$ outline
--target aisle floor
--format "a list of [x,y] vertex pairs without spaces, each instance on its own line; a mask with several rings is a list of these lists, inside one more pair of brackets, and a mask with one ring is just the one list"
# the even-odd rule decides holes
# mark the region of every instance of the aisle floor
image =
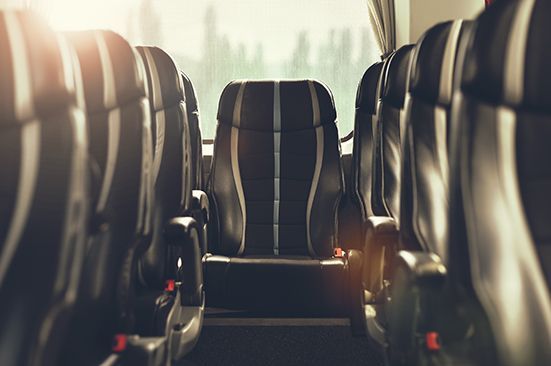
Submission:
[[262,319],[238,318],[220,319],[205,319],[205,324],[199,341],[194,350],[178,366],[254,365],[269,366],[275,365],[304,366],[356,365],[379,366],[383,365],[382,357],[379,349],[371,345],[367,338],[356,338],[351,335],[347,320],[341,319]]

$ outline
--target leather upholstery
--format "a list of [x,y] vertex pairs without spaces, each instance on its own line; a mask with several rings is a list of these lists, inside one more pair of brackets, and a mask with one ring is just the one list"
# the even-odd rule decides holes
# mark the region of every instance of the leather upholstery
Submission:
[[210,199],[214,206],[212,212],[218,222],[218,245],[209,248],[212,254],[204,258],[207,305],[254,310],[262,312],[329,313],[341,314],[347,310],[349,295],[349,275],[347,259],[329,259],[337,245],[337,210],[344,187],[334,104],[329,90],[319,82],[308,80],[287,81],[234,81],[225,88],[220,100],[212,169],[209,185]]
[[191,177],[190,162],[191,154],[189,129],[186,121],[187,115],[183,85],[177,66],[171,57],[161,49],[154,47],[136,47],[145,65],[151,114],[153,142],[153,161],[152,178],[154,186],[153,235],[149,247],[140,260],[140,279],[143,285],[162,289],[167,278],[174,278],[177,259],[171,257],[168,247],[164,241],[162,235],[165,226],[171,218],[181,215],[190,209],[191,199]]
[[110,31],[91,31],[66,34],[68,38],[76,49],[82,74],[90,139],[90,155],[93,160],[92,171],[95,175],[96,185],[93,210],[94,216],[79,294],[79,310],[73,322],[72,333],[66,345],[64,364],[81,364],[97,362],[110,352],[112,336],[115,332],[123,332],[132,327],[133,317],[132,311],[133,285],[137,270],[137,259],[147,243],[145,236],[150,235],[152,194],[151,170],[152,166],[150,112],[145,89],[145,76],[142,62],[138,55],[122,37]]
[[223,304],[225,308],[234,309],[252,309],[263,314],[280,314],[314,316],[330,315],[335,316],[343,316],[347,314],[349,294],[348,289],[349,278],[347,260],[343,258],[315,259],[302,256],[250,256],[242,258],[213,255],[206,257],[206,265],[204,274],[207,287],[207,303],[215,305]]
[[212,253],[232,256],[255,255],[302,255],[314,257],[326,257],[331,255],[337,243],[337,208],[344,188],[343,175],[340,163],[339,139],[335,122],[336,115],[332,96],[326,87],[316,81],[302,80],[298,81],[236,81],[229,84],[223,92],[220,100],[217,129],[209,190],[210,199],[214,206],[212,211],[218,220],[218,247],[208,248]]
[[189,78],[185,73],[181,72],[186,98],[186,102],[187,118],[189,126],[191,141],[191,168],[192,186],[194,190],[204,190],[203,177],[202,139],[200,126],[198,102],[193,84]]
[[78,75],[73,64],[76,55],[67,42],[56,35],[41,19],[27,12],[4,10],[0,14],[0,177],[0,365],[57,365],[60,344],[67,335],[67,322],[72,313],[85,246],[88,209],[87,135],[82,104],[78,103]]
[[406,113],[406,136],[404,141],[400,220],[400,237],[402,248],[410,250],[423,250],[438,254],[445,264],[447,257],[448,233],[448,195],[449,164],[448,159],[452,95],[454,90],[454,74],[459,42],[472,26],[471,22],[458,20],[439,24],[427,31],[418,42],[413,58],[409,91],[410,99]]
[[[177,361],[190,351],[196,343],[200,333],[204,309],[204,300],[200,237],[203,229],[193,217],[196,203],[192,197],[192,186],[195,180],[191,173],[192,157],[190,133],[183,80],[174,60],[164,51],[155,47],[136,47],[145,65],[154,139],[153,149],[154,153],[152,175],[155,197],[153,215],[153,232],[149,247],[139,261],[139,280],[135,309],[136,323],[134,330],[142,336],[152,336],[165,338],[168,345],[169,359]],[[167,281],[174,281],[174,288],[167,287]]]
[[405,100],[409,75],[411,57],[414,45],[407,45],[396,51],[389,59],[381,101],[380,110],[374,130],[375,142],[373,163],[375,167],[375,174],[373,179],[372,196],[373,212],[378,216],[388,216],[394,218],[399,225],[399,213],[400,205],[399,201],[400,191],[401,157],[401,147],[403,136]]
[[358,86],[356,98],[356,103],[352,163],[352,187],[354,198],[361,210],[362,222],[366,221],[368,217],[373,216],[373,211],[371,201],[372,194],[373,154],[373,126],[376,116],[382,88],[381,85],[385,83],[381,78],[383,71],[383,61],[373,65],[365,72]]
[[549,46],[551,31],[547,15],[551,10],[549,1],[497,2],[479,17],[473,37],[468,47],[458,103],[454,107],[452,123],[457,132],[452,152],[457,159],[452,166],[451,231],[449,270],[455,284],[479,302],[481,312],[488,323],[494,344],[492,349],[500,365],[550,364],[551,360],[551,298],[545,276],[549,272],[548,239],[548,225],[543,225],[551,216],[549,201],[550,156],[549,143],[551,117],[547,90],[551,87],[551,77],[548,71]]

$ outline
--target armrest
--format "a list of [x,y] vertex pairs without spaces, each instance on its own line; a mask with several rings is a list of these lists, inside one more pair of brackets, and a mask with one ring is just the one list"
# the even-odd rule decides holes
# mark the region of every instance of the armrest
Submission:
[[209,200],[207,195],[204,191],[200,190],[192,190],[192,209],[195,211],[199,211],[203,214],[203,219],[205,223],[209,222],[210,218]]
[[196,220],[190,217],[178,217],[171,220],[165,228],[164,238],[168,244],[177,248],[181,256],[182,263],[179,267],[179,274],[182,282],[179,288],[181,295],[181,301],[183,306],[201,306],[202,302],[203,283],[202,264],[202,258],[199,235],[201,230]]
[[405,271],[412,283],[421,287],[429,288],[440,287],[444,282],[447,276],[447,270],[445,266],[441,261],[440,257],[433,253],[405,251],[400,251],[397,255],[395,261],[395,267],[405,270]]
[[392,270],[392,262],[399,246],[399,233],[397,223],[393,218],[387,217],[371,216],[366,222],[366,237],[364,249],[363,276],[362,275],[365,288],[368,292],[366,296],[367,301],[374,301],[380,291],[385,288],[385,281],[391,277]]
[[389,217],[376,216],[372,216],[367,219],[366,223],[367,227],[367,232],[371,232],[377,235],[398,235],[398,229],[396,221],[393,218]]

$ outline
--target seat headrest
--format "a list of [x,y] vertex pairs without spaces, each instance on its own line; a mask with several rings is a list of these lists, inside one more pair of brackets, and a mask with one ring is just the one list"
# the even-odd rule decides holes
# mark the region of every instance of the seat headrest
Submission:
[[144,68],[141,58],[125,39],[112,31],[94,31],[72,32],[65,34],[76,50],[80,62],[87,112],[92,113],[110,110],[146,96]]
[[410,90],[411,94],[424,100],[429,103],[450,106],[451,104],[454,87],[454,76],[455,66],[457,59],[457,52],[460,38],[467,28],[473,25],[471,21],[456,20],[438,24],[427,31],[418,42],[413,56],[410,80]]
[[377,101],[380,99],[380,95],[377,95],[378,85],[383,66],[383,62],[378,62],[369,67],[364,74],[358,87],[356,98],[356,109],[365,113],[371,114],[375,114],[376,112]]
[[497,2],[487,9],[478,19],[471,42],[470,50],[463,69],[462,90],[489,103],[544,112],[551,112],[551,72],[549,72],[549,61],[551,57],[551,24],[548,19],[551,12],[551,2],[542,0],[508,2],[504,1]]
[[185,96],[182,82],[179,71],[172,57],[160,48],[147,46],[140,46],[136,48],[143,60],[147,73],[151,104],[153,111],[158,111],[177,104],[185,100]]
[[0,11],[0,79],[0,125],[7,125],[18,124],[53,113],[76,102],[75,74],[72,66],[74,62],[74,51],[67,42],[52,31],[41,18],[31,12],[11,10]]
[[388,103],[397,108],[403,108],[407,89],[409,74],[411,57],[414,49],[414,45],[406,45],[397,50],[391,57],[388,67],[383,95],[383,100]]
[[[218,112],[218,120],[219,124],[225,124],[246,129],[264,131],[293,131],[311,128],[336,122],[336,113],[332,94],[326,86],[316,80],[284,80],[280,81],[256,80],[246,80],[242,81],[233,81],[226,86],[221,96]],[[274,123],[276,115],[278,123]]]
[[186,99],[186,104],[188,112],[198,112],[198,103],[193,84],[191,80],[184,72],[180,72],[182,78]]

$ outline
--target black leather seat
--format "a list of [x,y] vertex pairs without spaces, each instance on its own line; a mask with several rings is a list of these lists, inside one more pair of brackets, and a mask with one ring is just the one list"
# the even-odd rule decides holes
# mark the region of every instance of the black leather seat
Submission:
[[137,259],[146,246],[151,229],[152,179],[152,150],[149,102],[146,97],[144,68],[139,56],[122,37],[110,31],[91,31],[67,34],[77,53],[82,74],[90,139],[89,148],[93,161],[92,170],[95,180],[94,215],[84,267],[84,273],[80,286],[78,313],[73,322],[71,337],[66,341],[65,364],[96,364],[111,353],[113,336],[118,333],[129,333],[133,327],[133,297],[135,277],[137,273]]
[[410,101],[406,114],[406,133],[404,143],[402,181],[400,201],[401,205],[400,216],[400,240],[402,249],[419,250],[435,253],[446,263],[447,257],[447,242],[448,238],[446,217],[448,212],[449,150],[451,107],[455,84],[456,63],[459,44],[461,39],[469,35],[473,22],[459,20],[439,24],[427,31],[418,42],[413,58],[409,90]]
[[[497,2],[480,16],[467,52],[461,80],[461,93],[456,100],[452,120],[455,140],[451,152],[457,158],[452,161],[450,213],[450,239],[448,271],[457,298],[456,307],[465,306],[470,310],[470,327],[476,329],[470,356],[480,363],[507,365],[551,364],[551,314],[549,237],[550,203],[551,153],[549,141],[551,137],[551,75],[547,67],[550,55],[551,30],[548,15],[551,11],[551,2],[530,0],[514,2]],[[450,344],[465,343],[464,339],[452,333],[447,340]]]
[[205,192],[204,175],[203,167],[202,138],[200,127],[198,103],[194,87],[190,79],[184,72],[180,71],[186,98],[186,107],[187,117],[186,121],[189,127],[189,131],[191,143],[191,156],[190,161],[192,185],[192,202],[191,215],[197,222],[201,228],[201,248],[202,254],[206,254],[208,239],[208,225],[210,217],[208,197]]
[[549,168],[550,104],[548,89],[551,85],[547,64],[550,35],[547,15],[551,10],[550,2],[537,1],[497,2],[486,10],[477,20],[471,36],[467,38],[458,51],[460,88],[454,97],[452,105],[450,156],[449,235],[446,267],[438,258],[401,253],[401,265],[413,280],[422,275],[416,282],[417,292],[421,294],[423,306],[418,313],[414,334],[432,333],[438,335],[439,357],[461,364],[526,365],[542,365],[551,363],[551,298],[545,272],[549,273],[547,221],[551,216],[549,203]]
[[374,156],[373,160],[374,172],[372,192],[372,201],[373,211],[376,216],[383,216],[390,217],[399,223],[399,207],[401,160],[401,144],[403,140],[405,104],[412,52],[415,45],[407,45],[396,51],[389,59],[381,99],[380,113],[375,125],[374,134]]
[[191,176],[193,180],[192,184],[193,190],[204,190],[203,168],[202,137],[200,127],[198,102],[193,84],[190,78],[185,73],[181,72],[181,75],[184,87],[186,99],[186,104],[187,118],[189,126],[191,142]]
[[364,273],[364,286],[371,292],[366,294],[366,301],[373,302],[373,296],[383,288],[383,280],[387,276],[388,268],[384,268],[384,262],[388,263],[394,252],[399,227],[400,211],[400,201],[402,144],[404,135],[406,98],[413,45],[407,45],[394,52],[386,61],[387,65],[384,74],[380,107],[373,130],[373,149],[371,201],[374,216],[368,217],[366,225],[366,241]]
[[357,264],[353,254],[347,258],[333,256],[334,248],[338,247],[337,211],[344,187],[334,104],[330,91],[318,81],[302,80],[298,81],[234,81],[225,88],[220,100],[213,160],[208,192],[212,203],[213,227],[217,227],[210,251],[204,260],[204,270],[207,302],[209,306],[248,310],[267,314],[342,315],[349,314],[351,274]]
[[372,192],[373,162],[373,131],[381,94],[382,86],[384,83],[383,76],[384,62],[379,62],[368,68],[364,74],[358,86],[356,98],[355,120],[354,129],[351,178],[352,191],[354,203],[359,207],[361,215],[362,233],[361,237],[365,237],[365,229],[364,224],[367,220],[367,218],[374,215],[371,202]]
[[[192,152],[189,127],[187,121],[186,101],[182,79],[177,67],[171,56],[157,47],[136,47],[144,62],[147,77],[153,134],[153,148],[154,154],[152,176],[154,187],[153,232],[151,242],[146,252],[140,259],[137,307],[137,331],[140,335],[169,337],[171,359],[176,360],[192,349],[197,341],[201,328],[203,312],[203,304],[199,228],[196,223],[189,215],[192,205],[192,190],[193,182],[196,178],[192,176]],[[171,235],[167,239],[166,232],[175,229],[170,226],[179,225],[182,230],[181,235]],[[174,289],[167,289],[166,281],[175,281]],[[180,281],[186,285],[180,287]]]
[[[401,175],[400,214],[400,249],[409,251],[399,253],[403,260],[412,257],[420,262],[430,262],[434,259],[441,263],[447,261],[449,193],[449,148],[451,109],[453,93],[456,87],[455,78],[459,44],[468,37],[473,24],[468,21],[457,20],[438,24],[426,32],[417,43],[413,57],[409,88],[409,103],[407,107],[405,119],[406,127],[402,156],[403,163]],[[398,267],[397,273],[393,273],[391,300],[388,313],[389,325],[388,329],[393,361],[397,363],[411,364],[417,361],[405,359],[410,351],[415,331],[412,327],[417,309],[408,305],[417,302],[416,282],[420,278],[409,278],[410,273],[402,273],[403,267]],[[423,273],[428,277],[439,274],[430,271],[439,271],[442,267],[436,265]]]
[[72,312],[84,253],[88,212],[87,135],[82,105],[78,103],[77,76],[72,63],[74,54],[68,43],[61,39],[39,18],[24,11],[0,11],[0,170],[0,365],[57,365],[60,346],[67,334],[67,322]]
[[170,258],[169,247],[164,243],[162,234],[166,223],[172,218],[180,216],[191,208],[191,159],[190,137],[188,127],[184,120],[186,116],[186,108],[183,87],[179,74],[172,58],[161,49],[154,47],[136,47],[144,62],[148,83],[148,90],[153,141],[153,156],[152,179],[154,186],[153,234],[152,242],[140,262],[140,281],[149,287],[164,289],[166,280],[176,278],[177,258]]

